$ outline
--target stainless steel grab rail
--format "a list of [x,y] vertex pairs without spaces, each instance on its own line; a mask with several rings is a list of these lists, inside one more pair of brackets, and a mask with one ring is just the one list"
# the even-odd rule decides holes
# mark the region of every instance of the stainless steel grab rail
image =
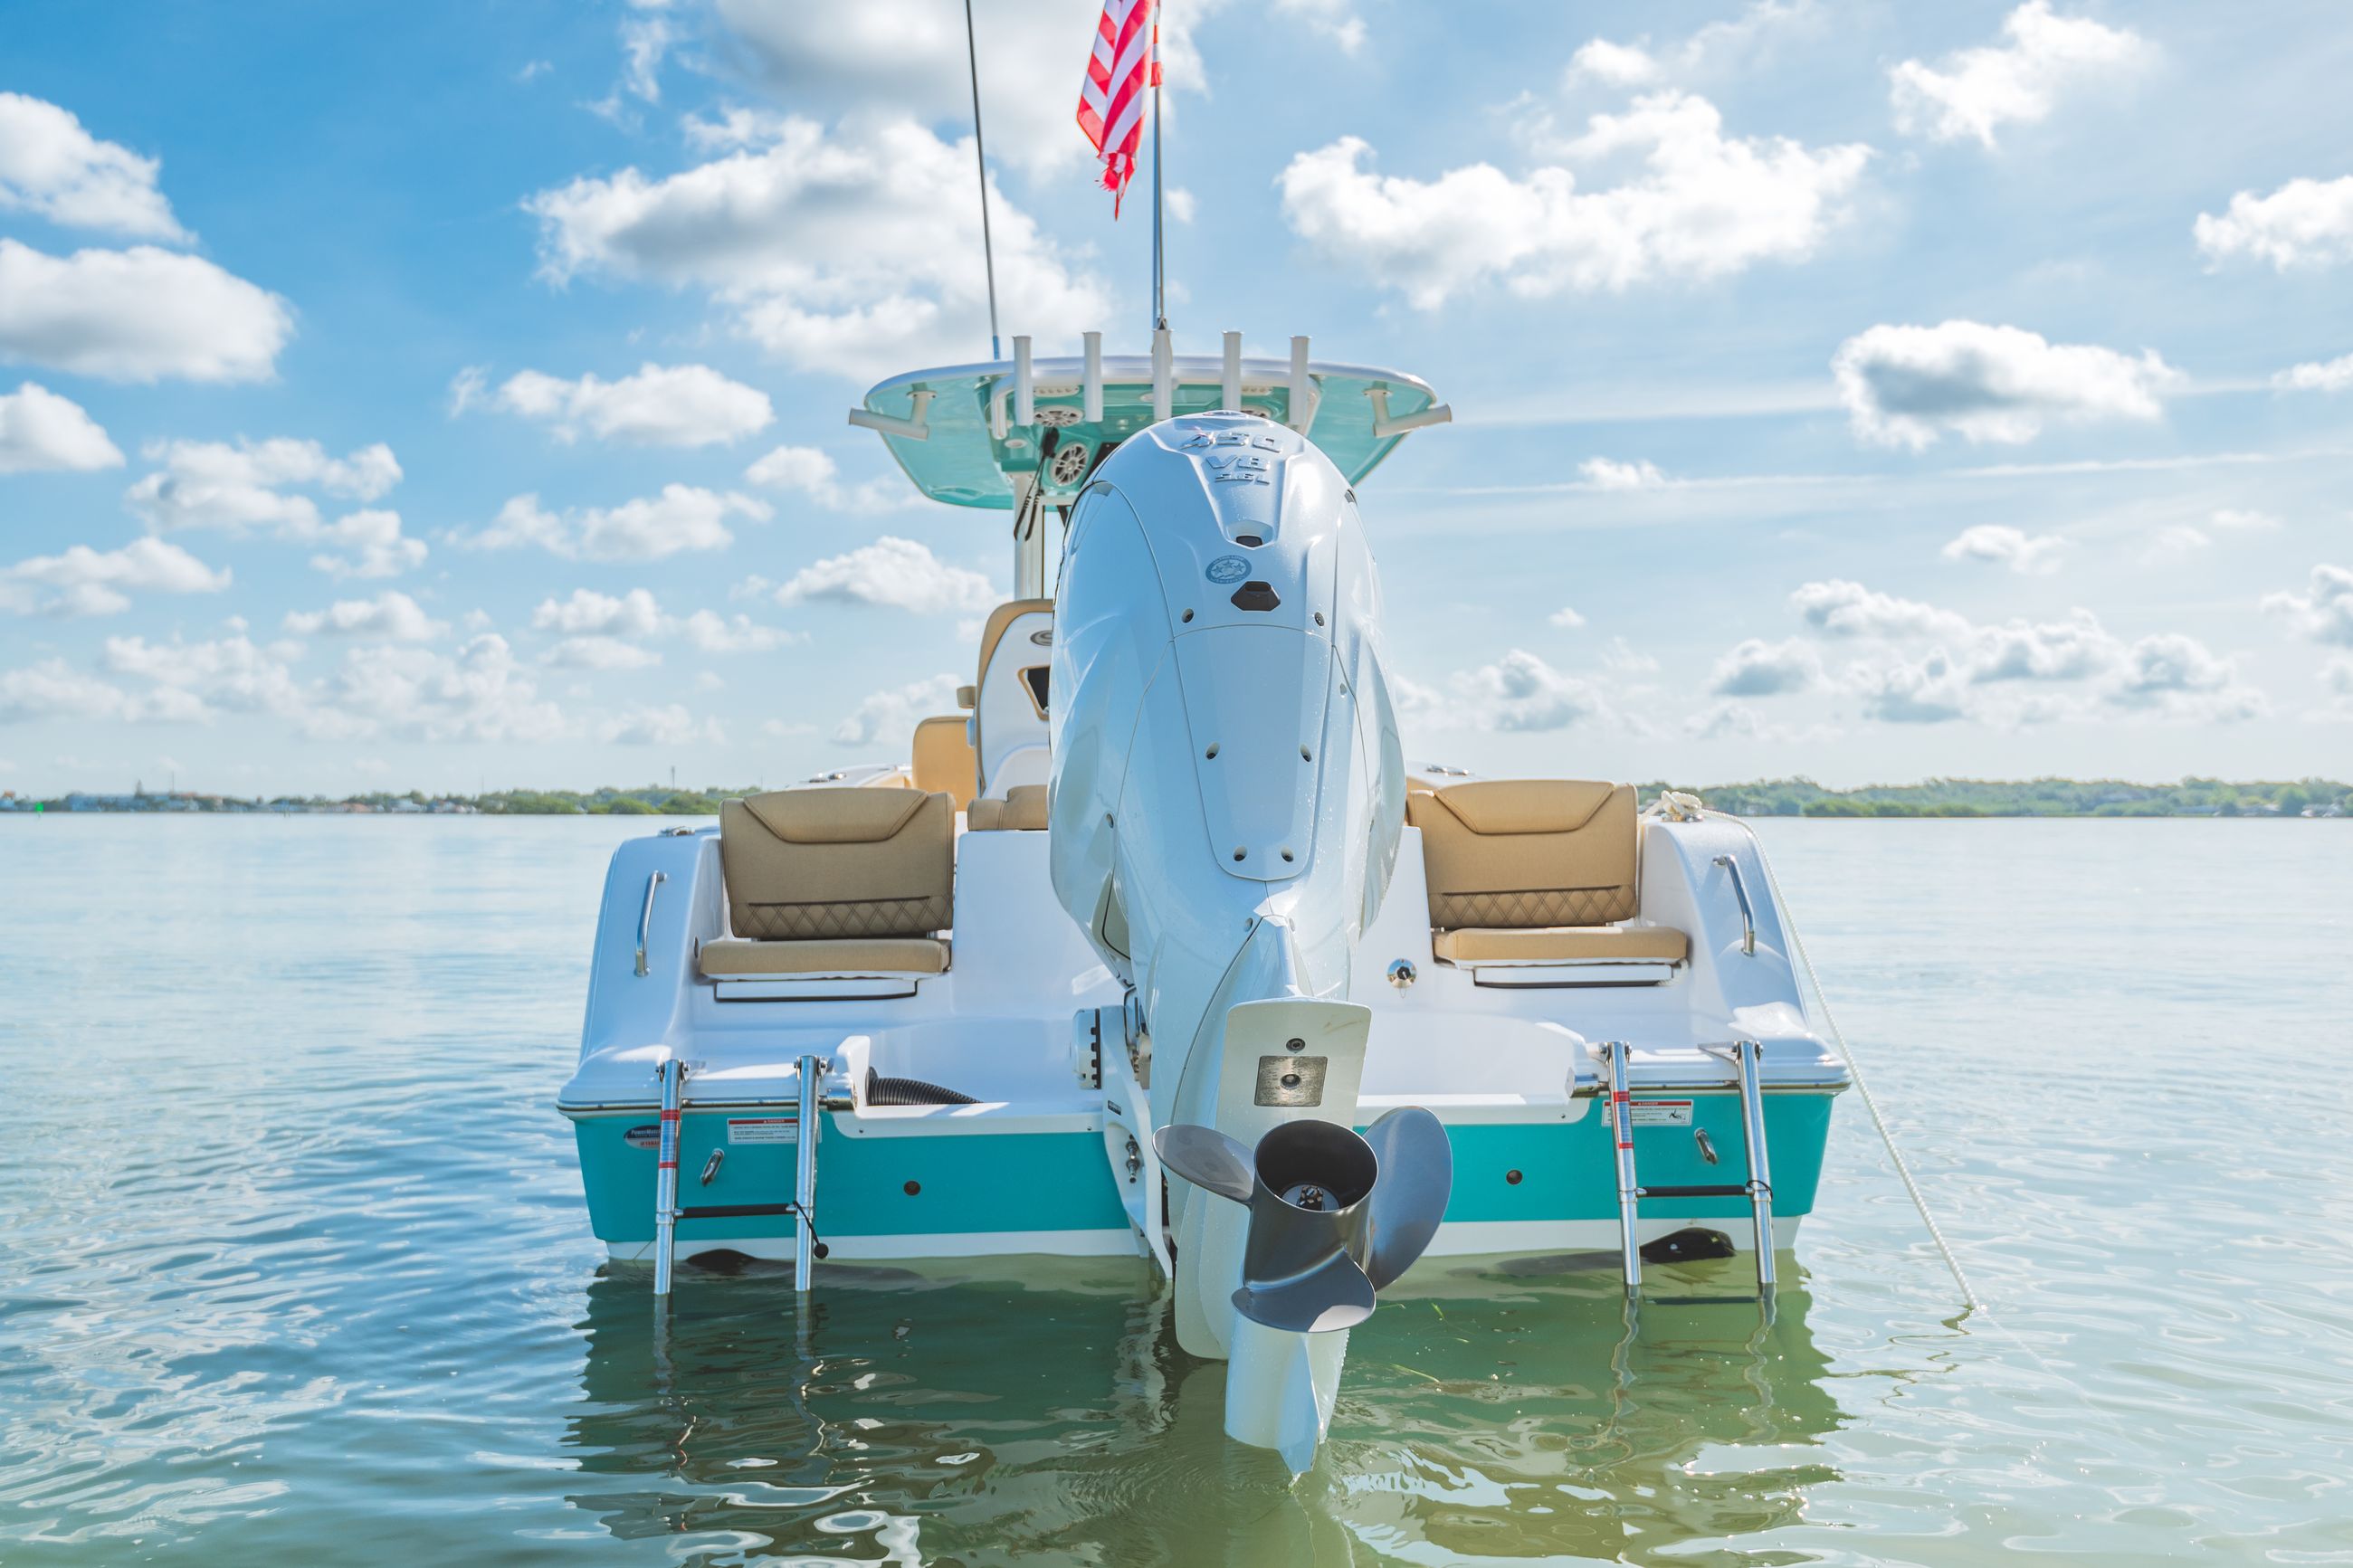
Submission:
[[1728,870],[1744,922],[1743,953],[1753,956],[1756,951],[1756,928],[1752,905],[1738,864],[1731,855],[1720,855],[1714,858],[1714,864]]
[[649,975],[648,945],[650,921],[658,887],[667,879],[665,871],[656,870],[650,874],[646,890],[638,934],[635,965],[635,974],[640,978]]

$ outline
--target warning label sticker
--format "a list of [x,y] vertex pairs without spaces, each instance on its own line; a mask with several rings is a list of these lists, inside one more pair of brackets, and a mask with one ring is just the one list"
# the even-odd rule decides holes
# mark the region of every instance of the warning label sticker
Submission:
[[728,1141],[731,1144],[790,1144],[797,1142],[797,1118],[790,1116],[752,1118],[730,1118],[727,1122]]
[[1631,1120],[1634,1126],[1691,1126],[1693,1121],[1693,1102],[1689,1100],[1639,1100],[1630,1101]]

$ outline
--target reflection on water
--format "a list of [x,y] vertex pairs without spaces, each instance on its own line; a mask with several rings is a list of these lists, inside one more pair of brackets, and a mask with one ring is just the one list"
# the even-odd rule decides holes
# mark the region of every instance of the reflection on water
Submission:
[[571,1067],[596,900],[620,821],[62,818],[0,822],[0,1562],[9,1568],[147,1563],[375,1565],[841,1563],[1927,1564],[1970,1568],[2026,1552],[2081,1568],[2353,1562],[2353,1151],[2340,1073],[2353,1013],[2353,831],[2331,823],[1763,823],[1855,1043],[1993,1313],[1966,1320],[1855,1105],[1843,1107],[1778,1315],[1660,1299],[1745,1293],[1739,1260],[1653,1268],[1638,1334],[1627,1336],[1613,1259],[1496,1271],[1426,1259],[1355,1332],[1332,1442],[1303,1480],[1221,1437],[1222,1368],[1179,1356],[1140,1265],[1016,1262],[940,1272],[824,1270],[807,1318],[777,1272],[684,1273],[667,1342],[657,1342],[645,1273],[610,1274],[586,1225],[573,1142],[551,1100]]
[[[1323,1461],[1295,1489],[1274,1458],[1227,1443],[1220,1429],[1224,1368],[1177,1351],[1166,1299],[1139,1268],[1039,1262],[1024,1283],[862,1284],[839,1269],[804,1303],[781,1275],[716,1280],[685,1277],[665,1328],[650,1304],[642,1270],[609,1271],[588,1286],[582,1393],[565,1436],[582,1481],[568,1496],[617,1537],[681,1536],[698,1549],[911,1561],[1022,1554],[1079,1562],[1345,1563],[1377,1552],[1404,1561],[1564,1557],[1663,1561],[1696,1542],[1768,1531],[1799,1518],[1809,1488],[1836,1477],[1820,1441],[1842,1420],[1807,1321],[1811,1299],[1799,1280],[1767,1328],[1754,1303],[1649,1301],[1631,1333],[1613,1262],[1586,1259],[1534,1279],[1485,1274],[1461,1263],[1352,1332],[1348,1376]],[[1661,1294],[1725,1296],[1736,1279],[1694,1268],[1654,1271]]]

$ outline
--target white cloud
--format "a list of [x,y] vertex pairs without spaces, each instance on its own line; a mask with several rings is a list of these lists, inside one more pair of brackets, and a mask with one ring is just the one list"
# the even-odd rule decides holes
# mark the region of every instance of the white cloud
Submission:
[[351,649],[307,728],[322,737],[364,737],[389,733],[429,741],[538,742],[561,738],[574,729],[558,708],[539,699],[533,682],[518,664],[507,641],[493,633],[470,637],[451,656],[422,647],[375,645]]
[[2061,565],[2067,542],[2054,534],[2031,535],[2012,526],[2001,524],[1980,524],[1968,527],[1941,548],[1940,554],[1945,561],[1985,563],[2003,566],[2015,573],[2031,574],[2052,573]]
[[385,509],[364,509],[348,514],[303,537],[329,548],[310,558],[311,566],[338,579],[377,579],[399,574],[421,564],[429,552],[424,541],[403,535],[399,514]]
[[2227,722],[2263,716],[2269,707],[2261,692],[2240,683],[2233,661],[2215,656],[2204,644],[2184,634],[2170,633],[2141,637],[2131,646],[2119,670],[2104,693],[2105,700],[2116,707],[2182,721]]
[[1917,662],[1900,660],[1883,665],[1856,664],[1848,670],[1847,682],[1862,700],[1865,716],[1882,722],[1908,724],[1946,722],[1961,719],[1967,710],[1965,678],[1947,654],[1939,648]]
[[[792,364],[851,376],[971,354],[987,334],[987,304],[971,151],[907,120],[850,121],[830,131],[810,120],[789,118],[774,127],[774,140],[661,179],[633,169],[541,192],[524,205],[540,221],[543,273],[558,283],[586,273],[704,289],[733,318],[739,331]],[[1006,317],[1018,321],[1071,323],[1069,332],[1109,317],[1109,294],[1092,276],[1076,271],[1029,216],[995,191],[990,203],[998,290]]]
[[1189,225],[1194,221],[1197,210],[1197,198],[1189,189],[1171,186],[1166,191],[1165,197],[1169,218],[1177,223]]
[[2047,423],[2117,419],[2157,420],[2163,415],[2160,395],[2180,379],[2152,350],[2133,357],[2096,345],[2056,344],[2022,329],[1952,319],[1934,327],[1878,324],[1842,343],[1832,361],[1837,385],[1858,437],[1922,450],[1949,430],[1973,442],[2023,443],[2039,436]]
[[142,637],[110,637],[104,642],[101,663],[111,673],[146,679],[161,692],[174,693],[180,706],[172,718],[208,721],[219,712],[265,713],[304,721],[311,707],[311,696],[290,668],[302,651],[297,643],[258,645],[239,632],[227,637],[195,642],[151,643]]
[[0,395],[0,474],[44,470],[90,471],[124,465],[125,458],[100,425],[79,405],[27,380],[15,394]]
[[928,616],[955,612],[983,615],[1004,599],[982,574],[942,562],[920,542],[885,534],[871,544],[805,567],[776,592],[777,603],[788,605],[811,601],[892,606]]
[[61,226],[111,231],[135,237],[188,241],[156,184],[160,161],[140,156],[121,145],[92,137],[72,112],[42,100],[11,92],[0,92],[0,211],[28,211]]
[[1400,682],[1400,707],[1421,727],[1436,729],[1466,727],[1502,731],[1552,731],[1608,714],[1609,709],[1598,689],[1588,680],[1556,670],[1535,654],[1514,648],[1493,663],[1452,675],[1446,696]]
[[409,642],[430,641],[448,632],[448,623],[434,620],[412,597],[396,590],[386,590],[373,599],[339,600],[321,611],[288,613],[282,623],[284,630],[301,636],[333,636]]
[[900,744],[911,740],[916,722],[925,717],[953,710],[959,677],[944,673],[902,687],[871,693],[833,731],[832,740],[845,745]]
[[1619,87],[1638,87],[1655,81],[1662,75],[1660,63],[1644,48],[1596,37],[1579,47],[1573,56],[1569,69],[1571,77],[1587,79]]
[[2305,594],[2284,591],[2267,595],[2262,602],[2263,612],[2282,618],[2296,634],[2324,643],[2353,647],[2353,570],[2326,563],[2313,566]]
[[[669,367],[648,363],[632,374],[609,383],[589,374],[571,382],[528,369],[508,379],[494,395],[497,407],[547,424],[563,442],[574,442],[584,432],[603,439],[638,444],[691,447],[735,441],[769,425],[775,416],[767,395],[699,363]],[[464,371],[451,391],[453,406],[460,410],[481,397],[480,380],[469,384]]]
[[1794,638],[1775,644],[1751,637],[1739,643],[1717,660],[1709,679],[1709,692],[1719,697],[1754,697],[1793,693],[1810,689],[1823,679],[1820,658],[1810,647]]
[[2292,179],[2265,197],[2245,190],[2234,195],[2224,216],[2200,214],[2192,228],[2196,246],[2211,265],[2242,257],[2271,263],[2276,271],[2332,266],[2353,260],[2353,174],[2325,182],[2306,178]]
[[2039,624],[2015,620],[1997,626],[1972,628],[1963,646],[1962,668],[1969,682],[1979,685],[2024,681],[2053,682],[2088,679],[2118,667],[2126,652],[2120,640],[2106,632],[2091,612],[2078,608],[2064,621]]
[[853,486],[842,485],[835,460],[820,448],[781,445],[746,468],[745,481],[763,488],[800,492],[828,510],[865,513],[894,509],[905,504],[913,490],[888,475],[869,479]]
[[1712,741],[1728,740],[1780,744],[1830,738],[1838,732],[1830,726],[1817,725],[1800,727],[1769,722],[1746,703],[1730,700],[1719,700],[1684,720],[1683,731],[1691,738]]
[[2005,43],[1960,50],[1933,67],[1910,58],[1891,68],[1892,100],[1899,130],[1941,141],[1972,138],[1991,149],[2000,125],[2038,123],[2051,115],[2062,92],[2081,83],[2130,70],[2145,63],[2153,52],[2143,38],[2127,29],[2111,28],[2087,18],[2055,16],[2045,0],[2031,0],[2008,16],[2002,26]]
[[322,526],[317,503],[307,496],[287,493],[290,487],[304,487],[367,502],[380,498],[399,482],[403,473],[390,448],[380,442],[335,459],[316,441],[279,438],[257,442],[241,439],[235,444],[185,440],[149,445],[143,456],[164,466],[133,484],[125,493],[125,503],[153,529],[216,528],[236,533],[266,526],[297,540],[313,537]]
[[[1516,179],[1488,163],[1467,164],[1430,181],[1376,174],[1365,167],[1372,148],[1353,135],[1295,156],[1278,179],[1286,218],[1298,235],[1338,261],[1401,289],[1414,306],[1434,310],[1454,292],[1493,280],[1523,298],[1626,287],[1660,279],[1705,279],[1740,271],[1763,260],[1801,260],[1811,255],[1859,180],[1871,150],[1857,144],[1810,150],[1785,138],[1726,138],[1716,108],[1700,97],[1667,90],[1638,99],[1626,113],[1593,115],[1585,132],[1556,148],[1562,160]],[[1599,166],[1637,160],[1641,171],[1620,184],[1583,191],[1574,165]]]
[[404,535],[398,512],[364,507],[328,522],[309,490],[365,501],[378,499],[398,483],[403,473],[391,449],[381,442],[334,458],[316,441],[277,438],[237,443],[186,441],[150,444],[142,455],[163,466],[126,489],[124,502],[155,531],[209,527],[236,535],[265,530],[284,542],[312,545],[311,567],[339,579],[390,577],[420,565],[428,552],[424,542]]
[[0,608],[20,614],[89,616],[113,614],[130,607],[130,592],[187,594],[217,592],[228,587],[232,577],[227,570],[214,571],[179,547],[154,538],[139,538],[115,551],[100,552],[86,545],[73,545],[59,555],[31,558],[0,572]]
[[62,659],[51,658],[23,668],[0,671],[0,723],[26,722],[56,716],[84,720],[124,717],[131,704],[125,693],[118,688],[68,666]]
[[685,618],[680,627],[689,641],[702,652],[723,655],[768,651],[791,643],[805,640],[805,635],[754,623],[746,615],[724,616],[709,610],[697,610]]
[[1586,617],[1573,607],[1564,606],[1551,614],[1547,618],[1550,625],[1566,629],[1576,629],[1583,627],[1587,624]]
[[698,743],[724,744],[725,735],[717,719],[698,720],[682,704],[635,708],[602,723],[598,737],[606,742],[636,745],[683,746]]
[[2337,393],[2353,386],[2353,353],[2329,361],[2303,363],[2274,374],[2273,384],[2280,389]]
[[554,630],[565,634],[633,637],[650,636],[666,624],[654,595],[640,586],[617,597],[585,588],[575,589],[567,600],[544,599],[534,610],[531,625],[534,630]]
[[1658,468],[1647,460],[1621,461],[1596,456],[1580,463],[1577,470],[1585,481],[1598,489],[1617,491],[1658,488],[1666,482],[1665,477]]
[[1969,628],[1965,617],[1927,604],[1877,592],[1852,581],[1836,579],[1806,583],[1790,594],[1789,604],[1810,626],[1831,636],[1888,638],[1964,636]]
[[1657,658],[1635,649],[1623,636],[1613,636],[1603,652],[1602,662],[1605,668],[1614,674],[1626,678],[1655,674],[1662,667]]
[[642,668],[662,662],[660,654],[618,637],[604,635],[587,635],[565,638],[551,647],[543,656],[543,662],[563,668],[610,670]]
[[0,237],[0,358],[23,360],[109,380],[150,383],[171,376],[204,383],[267,380],[294,326],[287,301],[198,258],[142,245],[123,251],[84,249],[61,258]]
[[2211,546],[2212,540],[2207,532],[2190,524],[2175,522],[2159,529],[2141,553],[2142,563],[2151,565],[2162,565],[2179,563],[2200,553]]
[[496,550],[537,546],[564,558],[609,562],[648,562],[683,552],[723,549],[733,541],[725,521],[733,516],[765,521],[773,510],[756,498],[671,483],[656,497],[635,499],[610,509],[592,508],[549,511],[533,493],[511,498],[490,526],[475,533],[452,535],[451,542],[470,549]]

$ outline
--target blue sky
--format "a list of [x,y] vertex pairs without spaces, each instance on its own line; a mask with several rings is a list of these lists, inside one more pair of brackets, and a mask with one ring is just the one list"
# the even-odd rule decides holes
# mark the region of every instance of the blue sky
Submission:
[[[1838,784],[1947,775],[2343,775],[2353,760],[2353,36],[2328,5],[1761,3],[1431,7],[1368,0],[1180,1],[1168,18],[1171,313],[1181,351],[1208,353],[1227,328],[1265,354],[1306,331],[1322,357],[1395,365],[1431,381],[1458,422],[1415,437],[1364,489],[1412,752],[1482,770],[1711,781],[1802,773]],[[904,751],[907,728],[970,675],[976,622],[1011,585],[1001,517],[923,504],[843,411],[885,374],[986,355],[961,11],[951,0],[672,0],[667,5],[13,5],[0,71],[0,789],[187,786],[235,793],[765,780]],[[1099,325],[1113,353],[1145,344],[1148,211],[1114,224],[1071,117],[1096,12],[1082,0],[977,0],[1005,328],[1057,351]]]

